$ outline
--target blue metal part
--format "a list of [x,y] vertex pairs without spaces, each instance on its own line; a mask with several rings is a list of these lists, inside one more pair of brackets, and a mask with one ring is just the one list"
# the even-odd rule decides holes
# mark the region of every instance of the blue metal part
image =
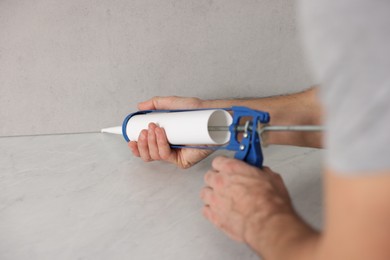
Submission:
[[[231,134],[229,144],[224,148],[228,150],[236,151],[235,158],[242,160],[250,164],[261,168],[263,164],[263,156],[260,141],[260,137],[257,131],[257,127],[258,123],[264,124],[269,123],[270,119],[269,113],[261,111],[255,110],[245,107],[237,106],[233,106],[231,110],[233,111],[233,121],[229,129]],[[237,127],[243,117],[251,117],[251,121],[250,121],[246,132],[245,132],[241,142],[238,141],[238,134]]]
[[[225,146],[195,146],[175,145],[171,145],[172,148],[186,148],[205,149],[216,150],[223,149],[235,151],[235,158],[242,160],[254,166],[262,168],[263,162],[263,156],[260,141],[260,137],[257,131],[257,127],[258,123],[264,124],[269,123],[270,119],[269,113],[240,106],[234,106],[231,108],[224,108],[224,110],[233,112],[233,123],[228,127],[231,134],[229,143]],[[201,110],[205,110],[222,109],[220,108],[211,108],[207,109],[176,110],[146,110],[133,113],[127,116],[123,122],[122,127],[123,138],[128,142],[130,141],[127,135],[126,130],[127,124],[131,116],[156,112],[183,112]],[[237,126],[239,126],[240,120],[245,117],[250,117],[250,121],[242,139],[240,143],[238,136]]]

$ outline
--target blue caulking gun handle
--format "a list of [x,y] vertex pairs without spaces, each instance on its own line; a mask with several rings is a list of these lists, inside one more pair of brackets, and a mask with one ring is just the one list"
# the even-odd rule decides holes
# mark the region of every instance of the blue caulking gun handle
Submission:
[[[231,110],[233,111],[233,121],[229,129],[231,134],[230,136],[230,140],[226,148],[228,150],[236,151],[235,158],[242,160],[253,166],[261,168],[263,165],[263,156],[261,148],[261,142],[259,133],[257,131],[257,127],[258,123],[265,124],[269,123],[270,119],[270,116],[268,112],[250,109],[250,108],[239,106],[233,106]],[[250,117],[251,119],[249,126],[247,130],[244,134],[241,142],[238,141],[238,133],[236,129],[240,122],[242,117]]]
[[[261,142],[260,137],[257,131],[257,127],[258,123],[265,124],[269,123],[270,119],[269,113],[240,106],[234,106],[230,108],[222,108],[222,109],[233,112],[233,123],[229,126],[230,136],[229,143],[225,146],[216,147],[214,146],[195,146],[175,145],[171,145],[171,148],[186,148],[205,149],[216,150],[223,149],[235,151],[235,158],[246,162],[251,165],[261,168],[263,164],[263,156],[261,148]],[[130,141],[127,135],[126,130],[127,124],[131,116],[156,112],[180,112],[206,110],[221,109],[221,108],[209,108],[207,109],[194,109],[172,110],[145,110],[136,112],[131,114],[126,117],[122,125],[122,131],[124,139],[128,142]],[[251,117],[250,125],[241,142],[238,141],[238,136],[237,125],[238,127],[242,117]]]

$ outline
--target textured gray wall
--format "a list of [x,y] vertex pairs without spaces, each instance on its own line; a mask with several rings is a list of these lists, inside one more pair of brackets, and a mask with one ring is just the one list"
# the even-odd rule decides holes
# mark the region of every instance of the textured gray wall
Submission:
[[120,124],[126,113],[135,111],[137,102],[155,95],[181,95],[208,98],[263,96],[300,90],[310,85],[311,81],[305,68],[296,29],[295,20],[294,2],[287,0],[131,0],[34,0],[0,0],[0,136],[31,134],[95,131],[103,127]]

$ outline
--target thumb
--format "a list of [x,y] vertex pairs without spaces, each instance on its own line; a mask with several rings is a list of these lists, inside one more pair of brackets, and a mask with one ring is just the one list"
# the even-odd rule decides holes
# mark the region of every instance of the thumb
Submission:
[[142,102],[138,104],[138,109],[141,110],[148,110],[165,109],[169,109],[169,104],[172,103],[168,100],[171,98],[167,97],[154,97],[150,99]]

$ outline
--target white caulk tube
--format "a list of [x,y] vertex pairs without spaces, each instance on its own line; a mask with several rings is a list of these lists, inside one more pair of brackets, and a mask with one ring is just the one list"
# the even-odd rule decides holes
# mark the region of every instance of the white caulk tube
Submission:
[[161,127],[165,130],[169,144],[178,145],[189,144],[193,145],[200,144],[214,144],[221,145],[227,143],[230,138],[230,131],[209,131],[209,126],[224,126],[228,127],[232,122],[232,116],[227,111],[219,109],[214,110],[202,110],[178,112],[154,112],[143,114],[136,114],[129,119],[126,126],[126,133],[129,139],[133,141],[137,141],[139,137],[140,133],[143,129],[148,129],[148,125],[152,122]]

